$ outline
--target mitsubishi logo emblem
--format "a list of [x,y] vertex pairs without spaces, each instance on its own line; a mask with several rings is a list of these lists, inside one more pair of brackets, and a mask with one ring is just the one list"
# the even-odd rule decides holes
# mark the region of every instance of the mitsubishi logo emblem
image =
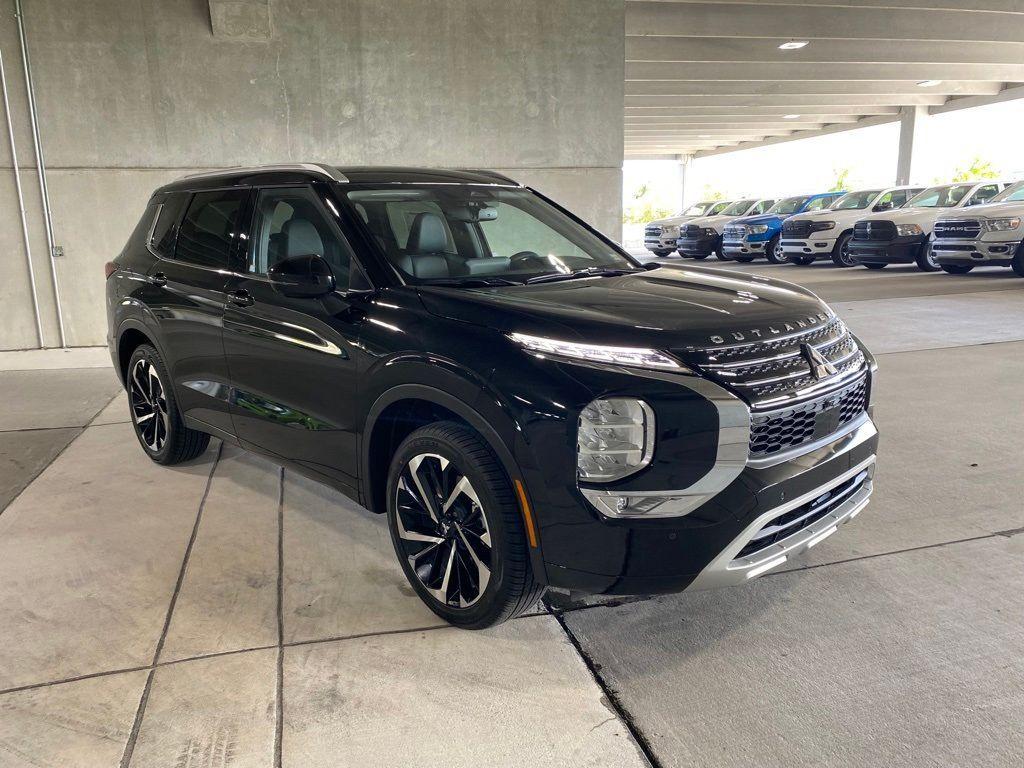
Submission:
[[817,380],[821,380],[837,374],[838,372],[837,368],[829,361],[816,349],[808,344],[801,344],[801,350],[803,355],[808,362],[813,376]]

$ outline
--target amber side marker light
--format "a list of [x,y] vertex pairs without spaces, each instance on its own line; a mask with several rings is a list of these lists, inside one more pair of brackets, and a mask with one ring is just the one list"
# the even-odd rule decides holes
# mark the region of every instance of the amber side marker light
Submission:
[[514,486],[525,524],[529,544],[531,548],[537,548],[537,534],[531,508],[528,501],[525,490],[521,480],[515,478]]
[[104,266],[105,278],[108,279],[117,271],[118,267],[116,263],[112,262],[107,262]]

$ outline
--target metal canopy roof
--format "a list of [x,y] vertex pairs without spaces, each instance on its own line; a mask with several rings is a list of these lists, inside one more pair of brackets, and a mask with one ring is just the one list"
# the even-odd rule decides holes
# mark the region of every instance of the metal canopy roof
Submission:
[[[715,154],[898,120],[901,107],[926,106],[934,113],[1024,96],[1024,0],[717,0],[627,0],[626,9],[625,156],[633,158]],[[782,51],[779,46],[790,41],[807,41],[803,47]]]

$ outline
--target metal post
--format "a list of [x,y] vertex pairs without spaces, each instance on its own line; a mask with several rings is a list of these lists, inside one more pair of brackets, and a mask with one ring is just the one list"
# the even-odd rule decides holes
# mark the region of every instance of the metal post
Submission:
[[44,347],[44,340],[36,287],[35,276],[31,253],[30,237],[27,222],[24,199],[16,148],[14,131],[9,101],[7,83],[3,64],[2,51],[0,51],[0,86],[2,90],[10,147],[13,168],[23,235],[33,307],[37,331],[38,342],[40,348]]
[[36,161],[52,277],[61,348],[67,346],[55,257],[55,246],[52,223],[52,219],[42,146],[39,130],[29,54],[24,24],[24,18],[21,0],[15,0],[15,14],[17,19],[22,55],[30,120],[32,130]]

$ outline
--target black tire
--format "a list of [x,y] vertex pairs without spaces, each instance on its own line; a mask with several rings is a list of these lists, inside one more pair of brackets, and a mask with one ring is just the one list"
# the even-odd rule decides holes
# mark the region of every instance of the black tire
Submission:
[[750,256],[736,256],[732,259],[739,263],[750,263],[754,261],[754,257]]
[[919,269],[924,272],[935,272],[939,271],[941,267],[935,258],[930,243],[925,243],[922,246],[915,260]]
[[815,258],[812,256],[794,256],[790,258],[790,263],[795,265],[802,266],[807,266],[815,262]]
[[839,237],[833,249],[831,257],[834,264],[839,267],[844,268],[855,266],[856,264],[849,252],[849,244],[853,236],[853,232],[846,232]]
[[710,255],[711,254],[695,254],[691,257],[697,260],[703,260],[707,259]]
[[1018,249],[1011,263],[1011,268],[1016,275],[1020,277],[1024,277],[1024,245],[1021,245]]
[[194,459],[203,453],[208,446],[210,438],[208,434],[186,427],[181,416],[166,367],[156,349],[148,344],[142,344],[134,351],[128,363],[125,385],[128,392],[130,416],[137,438],[148,457],[159,464],[171,465]]
[[940,265],[941,270],[947,273],[947,274],[960,275],[966,274],[973,270],[974,265],[944,264]]
[[765,249],[765,255],[768,261],[772,264],[781,264],[788,263],[791,259],[782,250],[779,244],[780,240],[780,235],[776,234],[768,242]]
[[883,269],[889,265],[887,263],[879,262],[872,263],[863,263],[862,265],[868,269],[875,270],[879,270]]
[[[518,616],[535,605],[545,590],[534,578],[524,526],[509,478],[491,449],[475,431],[457,422],[438,422],[419,429],[404,440],[392,457],[387,484],[387,517],[396,554],[410,585],[433,612],[453,625],[468,629],[484,629]],[[470,486],[455,496],[454,490],[464,479]],[[442,509],[445,498],[452,500],[447,512]],[[428,540],[408,538],[428,535]],[[418,488],[413,473],[420,479]],[[433,517],[426,507],[432,505]]]
[[663,258],[667,257],[674,252],[671,250],[662,250],[660,251],[654,251],[655,257]]
[[732,260],[732,257],[725,254],[723,246],[721,242],[715,247],[714,254],[717,259],[721,261],[728,261]]

